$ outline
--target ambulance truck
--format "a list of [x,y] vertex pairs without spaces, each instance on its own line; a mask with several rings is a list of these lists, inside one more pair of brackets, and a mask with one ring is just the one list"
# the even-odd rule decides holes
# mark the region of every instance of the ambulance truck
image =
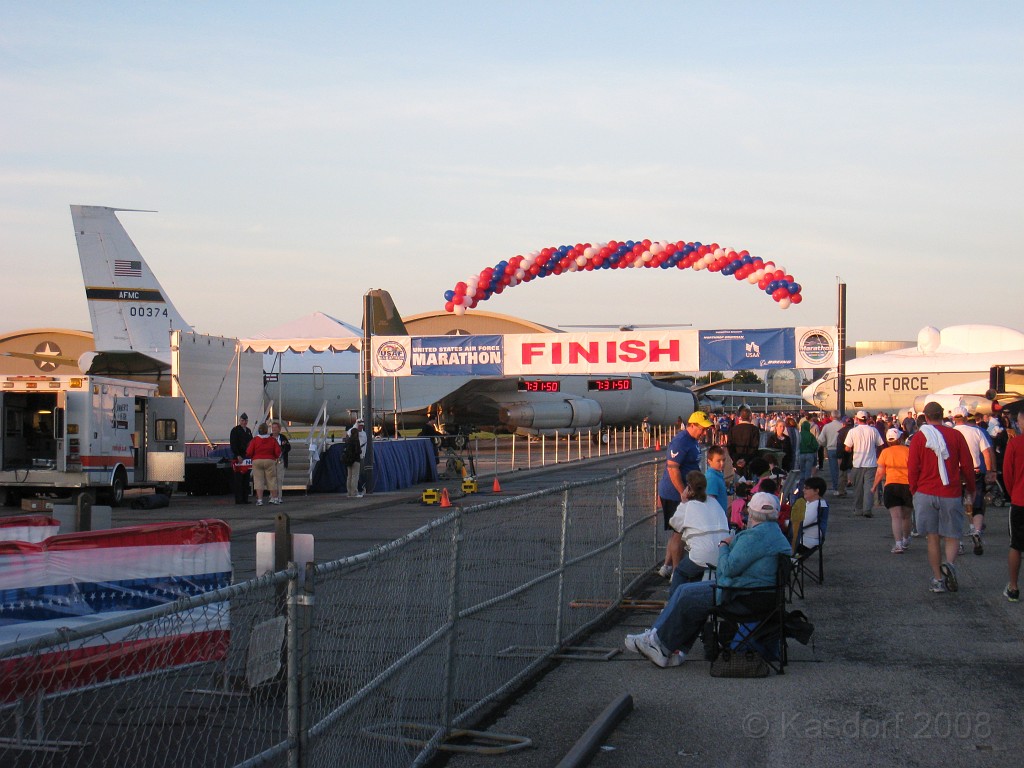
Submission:
[[126,488],[143,485],[167,491],[184,479],[184,398],[157,396],[157,385],[95,376],[1,375],[0,384],[0,503],[15,506],[21,499],[39,495],[68,496],[88,492],[95,501],[116,506],[122,503]]

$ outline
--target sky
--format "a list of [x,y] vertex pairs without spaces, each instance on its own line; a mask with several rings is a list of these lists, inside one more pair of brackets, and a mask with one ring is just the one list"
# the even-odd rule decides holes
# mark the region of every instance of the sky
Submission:
[[774,261],[802,284],[804,301],[785,310],[752,285],[706,271],[618,270],[552,276],[512,288],[479,307],[552,325],[688,323],[698,328],[747,328],[836,324],[838,282],[847,284],[847,340],[914,340],[922,327],[984,322],[1020,328],[1024,197],[1024,5],[1019,2],[575,2],[17,3],[6,0],[0,38],[0,267],[5,287],[0,332],[37,327],[90,328],[68,205],[81,204],[159,211],[118,215],[181,314],[200,332],[244,338],[318,310],[358,325],[365,290],[387,288],[403,314],[441,310],[446,290],[504,259],[554,245],[647,239],[713,242]]

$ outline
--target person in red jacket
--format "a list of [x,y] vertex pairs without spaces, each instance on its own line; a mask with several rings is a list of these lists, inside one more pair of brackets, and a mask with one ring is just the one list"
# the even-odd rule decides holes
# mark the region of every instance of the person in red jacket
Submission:
[[[970,516],[970,507],[975,488],[974,463],[963,435],[942,423],[943,409],[939,403],[933,401],[926,404],[924,411],[926,423],[911,439],[908,466],[909,487],[912,494],[917,530],[927,536],[928,558],[933,576],[930,588],[932,592],[955,592],[959,588],[954,564],[964,528],[964,515]],[[967,508],[963,504],[964,486],[967,490]],[[940,550],[940,536],[945,550],[945,561]]]
[[1011,602],[1018,602],[1020,598],[1018,581],[1021,564],[1021,554],[1024,549],[1024,397],[1006,406],[1006,411],[1015,414],[1015,422],[1018,435],[1008,440],[1003,462],[1003,474],[1004,484],[1010,499],[1009,525],[1010,537],[1010,546],[1008,558],[1009,581],[1002,594]]
[[[276,487],[276,463],[281,454],[281,448],[277,441],[269,432],[268,425],[264,423],[259,426],[257,436],[252,439],[246,450],[246,455],[253,461],[253,478],[257,500],[256,505],[260,507],[263,503],[263,496],[264,490],[269,490],[272,496]],[[275,498],[271,498],[271,503],[279,503]]]

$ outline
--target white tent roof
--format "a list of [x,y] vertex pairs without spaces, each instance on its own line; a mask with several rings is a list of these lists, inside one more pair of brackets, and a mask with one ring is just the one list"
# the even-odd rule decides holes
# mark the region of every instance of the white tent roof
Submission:
[[361,348],[362,331],[359,327],[353,326],[321,312],[314,313],[260,333],[251,338],[240,339],[243,351],[264,352],[282,352],[289,351],[298,352],[313,351],[317,352],[332,351],[336,352],[357,351]]

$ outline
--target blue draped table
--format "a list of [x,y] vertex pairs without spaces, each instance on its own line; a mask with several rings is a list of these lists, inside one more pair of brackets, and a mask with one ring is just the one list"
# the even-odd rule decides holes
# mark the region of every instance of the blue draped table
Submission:
[[[432,440],[428,438],[411,438],[398,440],[373,440],[374,474],[374,492],[393,491],[420,483],[437,480],[437,457]],[[332,444],[321,456],[314,473],[311,491],[319,493],[346,492],[346,469],[342,460],[344,442]]]

